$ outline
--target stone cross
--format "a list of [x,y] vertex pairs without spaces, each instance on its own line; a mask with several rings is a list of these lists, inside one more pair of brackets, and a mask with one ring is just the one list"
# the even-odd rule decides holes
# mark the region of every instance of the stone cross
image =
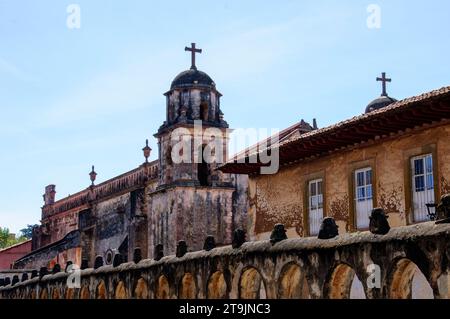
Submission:
[[185,47],[185,51],[190,51],[191,53],[191,69],[195,70],[197,69],[195,63],[195,54],[198,53],[202,53],[202,49],[200,49],[196,48],[196,44],[195,43],[191,43],[191,47]]
[[386,86],[386,82],[390,82],[393,80],[391,79],[386,77],[386,73],[384,72],[383,71],[381,79],[380,77],[377,77],[377,81],[381,81],[382,83],[382,96],[389,96],[387,95]]

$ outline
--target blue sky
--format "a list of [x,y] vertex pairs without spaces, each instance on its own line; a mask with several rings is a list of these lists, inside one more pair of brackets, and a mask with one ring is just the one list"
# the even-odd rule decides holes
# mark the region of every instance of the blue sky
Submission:
[[[89,167],[95,163],[98,183],[142,164],[142,148],[146,138],[150,138],[150,147],[157,149],[153,135],[166,116],[164,95],[176,74],[190,66],[190,56],[184,52],[184,46],[194,42],[205,51],[197,59],[197,66],[212,77],[223,94],[222,107],[226,119],[232,128],[284,128],[303,118],[309,122],[316,117],[320,128],[362,113],[368,102],[380,94],[382,86],[374,80],[384,70],[393,80],[387,90],[391,96],[401,99],[450,84],[449,1],[374,0],[368,1],[237,1],[216,0],[162,1],[0,0],[0,214],[0,225],[16,232],[27,224],[39,223],[44,185],[56,183],[58,199],[89,186]],[[81,29],[71,29],[66,27],[67,5],[77,3],[81,10]],[[367,28],[367,8],[371,3],[381,7],[381,29]]]

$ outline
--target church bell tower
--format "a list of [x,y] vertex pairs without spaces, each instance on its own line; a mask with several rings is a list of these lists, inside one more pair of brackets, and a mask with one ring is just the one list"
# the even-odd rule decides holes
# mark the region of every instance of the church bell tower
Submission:
[[[197,69],[195,62],[195,55],[202,52],[193,42],[191,46],[184,49],[191,52],[191,68],[178,74],[171,84],[170,90],[164,94],[166,98],[166,119],[155,135],[159,142],[160,188],[171,184],[197,186],[221,186],[224,182],[220,177],[221,173],[214,170],[217,166],[223,163],[227,156],[228,136],[228,124],[223,119],[223,114],[220,107],[221,93],[216,89],[216,85],[209,75]],[[211,153],[215,155],[221,155],[211,159],[205,158]],[[216,144],[216,149],[210,149]],[[183,146],[180,142],[185,142]]]
[[153,255],[152,247],[162,244],[165,255],[174,253],[177,241],[185,240],[190,250],[202,249],[205,238],[209,235],[214,236],[218,245],[231,243],[232,222],[233,218],[232,205],[234,189],[231,176],[215,169],[226,161],[229,136],[228,123],[224,121],[220,103],[221,94],[217,89],[215,83],[208,74],[197,69],[196,62],[196,54],[203,52],[192,43],[190,47],[184,48],[191,53],[191,68],[177,75],[166,93],[166,118],[154,136],[158,139],[159,157],[159,182],[151,196],[151,221],[149,225],[149,256]]

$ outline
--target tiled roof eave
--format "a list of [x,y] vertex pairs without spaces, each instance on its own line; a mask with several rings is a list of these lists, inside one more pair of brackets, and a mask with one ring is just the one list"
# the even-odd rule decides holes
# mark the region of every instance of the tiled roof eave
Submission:
[[[370,113],[359,115],[330,126],[302,134],[298,137],[280,143],[277,147],[280,153],[280,162],[283,162],[283,156],[288,151],[292,152],[289,157],[302,157],[301,152],[298,150],[305,148],[305,144],[310,142],[314,143],[321,139],[336,140],[342,132],[353,128],[360,130],[365,126],[371,126],[373,122],[379,121],[390,117],[411,115],[409,113],[421,108],[425,111],[430,111],[423,107],[433,102],[441,108],[441,111],[434,115],[438,119],[446,118],[446,114],[450,114],[450,87],[443,87],[443,88],[396,102],[388,106]],[[224,172],[229,173],[249,174],[254,173],[261,166],[236,163],[236,157],[219,168]],[[367,139],[376,137],[376,128],[370,128],[373,136],[369,133],[364,136],[358,136],[357,132],[353,139],[348,139],[348,144],[361,142]],[[267,152],[269,147],[247,155],[247,158],[258,155],[262,152]],[[379,127],[379,134],[383,136],[382,131],[387,131],[383,127]],[[404,125],[398,125],[398,130],[404,129]],[[325,151],[332,151],[332,146],[330,143],[330,149]],[[416,122],[420,124],[420,117]],[[413,120],[410,125],[414,126]],[[297,147],[297,154],[294,152]]]

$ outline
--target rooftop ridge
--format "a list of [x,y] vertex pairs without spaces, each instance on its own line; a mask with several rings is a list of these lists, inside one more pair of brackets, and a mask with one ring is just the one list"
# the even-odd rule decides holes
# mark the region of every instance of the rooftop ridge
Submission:
[[56,214],[87,204],[91,199],[99,200],[119,191],[123,191],[134,187],[150,180],[157,178],[158,174],[158,161],[156,160],[142,165],[129,171],[114,177],[97,185],[91,186],[74,194],[70,195],[59,200],[50,205],[47,205],[42,208],[44,218]]

